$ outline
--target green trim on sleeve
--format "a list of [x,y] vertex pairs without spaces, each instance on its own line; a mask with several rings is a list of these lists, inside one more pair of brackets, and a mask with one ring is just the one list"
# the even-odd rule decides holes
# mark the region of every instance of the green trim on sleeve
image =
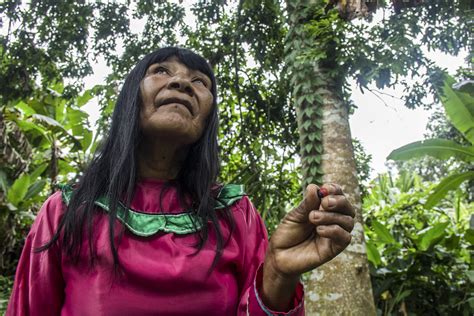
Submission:
[[244,196],[247,194],[244,191],[244,187],[243,185],[233,184],[228,184],[223,186],[218,195],[216,201],[216,205],[215,209],[222,209],[230,206],[234,203],[239,200]]
[[[151,236],[159,232],[181,234],[189,234],[199,231],[203,225],[202,220],[192,212],[186,212],[175,214],[154,214],[139,212],[127,207],[119,202],[117,208],[117,217],[123,225],[127,227],[129,231],[138,236],[146,237]],[[234,203],[242,198],[245,194],[244,189],[242,185],[229,184],[223,186],[217,197],[217,201],[216,210],[231,206]],[[63,200],[66,205],[70,202],[73,192],[73,188],[68,185],[60,185]],[[93,203],[108,213],[110,211],[109,206],[109,200],[105,197],[100,197]]]

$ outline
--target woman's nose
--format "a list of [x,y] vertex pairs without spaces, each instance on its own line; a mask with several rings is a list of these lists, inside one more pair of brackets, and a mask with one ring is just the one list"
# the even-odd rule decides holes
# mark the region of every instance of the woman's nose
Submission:
[[194,94],[194,91],[189,80],[184,79],[180,77],[174,77],[169,81],[168,85],[168,89],[177,90],[181,92],[185,93],[191,96],[195,95]]

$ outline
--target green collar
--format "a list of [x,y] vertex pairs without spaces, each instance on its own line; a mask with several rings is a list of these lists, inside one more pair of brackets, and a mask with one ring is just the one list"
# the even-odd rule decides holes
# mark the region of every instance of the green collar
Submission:
[[[151,236],[159,232],[182,234],[187,234],[199,231],[203,225],[202,220],[192,212],[187,212],[175,214],[154,214],[139,212],[127,207],[119,201],[117,208],[117,217],[133,234],[144,237]],[[231,184],[227,184],[222,187],[217,197],[217,203],[216,210],[228,207],[246,195],[244,191],[243,185]],[[62,199],[67,206],[71,199],[73,192],[73,188],[69,185],[60,185],[62,193]],[[109,212],[109,200],[105,197],[101,197],[95,201],[95,205],[100,207],[107,212]]]

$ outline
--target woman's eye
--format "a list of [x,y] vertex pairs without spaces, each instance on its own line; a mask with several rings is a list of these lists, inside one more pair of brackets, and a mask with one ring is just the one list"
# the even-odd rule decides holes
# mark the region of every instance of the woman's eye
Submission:
[[163,67],[156,67],[154,71],[155,74],[167,74],[169,73],[167,69]]
[[196,78],[191,81],[194,83],[203,84],[201,85],[206,86],[206,82],[202,79],[200,78]]

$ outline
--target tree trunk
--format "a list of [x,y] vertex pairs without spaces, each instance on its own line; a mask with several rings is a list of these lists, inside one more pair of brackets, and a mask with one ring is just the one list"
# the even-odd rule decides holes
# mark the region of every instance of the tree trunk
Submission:
[[322,127],[323,131],[322,135],[323,153],[321,163],[321,167],[323,174],[323,183],[337,183],[342,186],[344,192],[356,209],[356,223],[352,233],[353,237],[352,242],[346,250],[331,261],[312,271],[307,286],[307,315],[375,315],[375,310],[370,277],[368,267],[363,229],[363,220],[361,212],[361,201],[353,151],[351,134],[349,124],[347,107],[334,91],[334,87],[319,88],[324,100],[323,108]]
[[[287,1],[290,27],[285,48],[286,62],[291,74],[291,82],[297,115],[300,138],[302,170],[305,187],[308,183],[332,182],[340,185],[356,209],[356,224],[352,233],[353,239],[349,247],[336,258],[311,272],[310,276],[305,285],[306,291],[306,315],[376,315],[375,310],[364,240],[360,196],[348,118],[348,111],[341,95],[341,83],[334,78],[334,69],[324,69],[328,64],[337,65],[327,61],[333,56],[332,52],[321,51],[322,44],[307,34],[304,24],[313,19],[315,10],[326,4],[317,0],[301,0],[297,1]],[[324,61],[308,58],[306,54],[311,51],[317,57],[319,52],[329,56]],[[343,78],[343,69],[338,78]]]

